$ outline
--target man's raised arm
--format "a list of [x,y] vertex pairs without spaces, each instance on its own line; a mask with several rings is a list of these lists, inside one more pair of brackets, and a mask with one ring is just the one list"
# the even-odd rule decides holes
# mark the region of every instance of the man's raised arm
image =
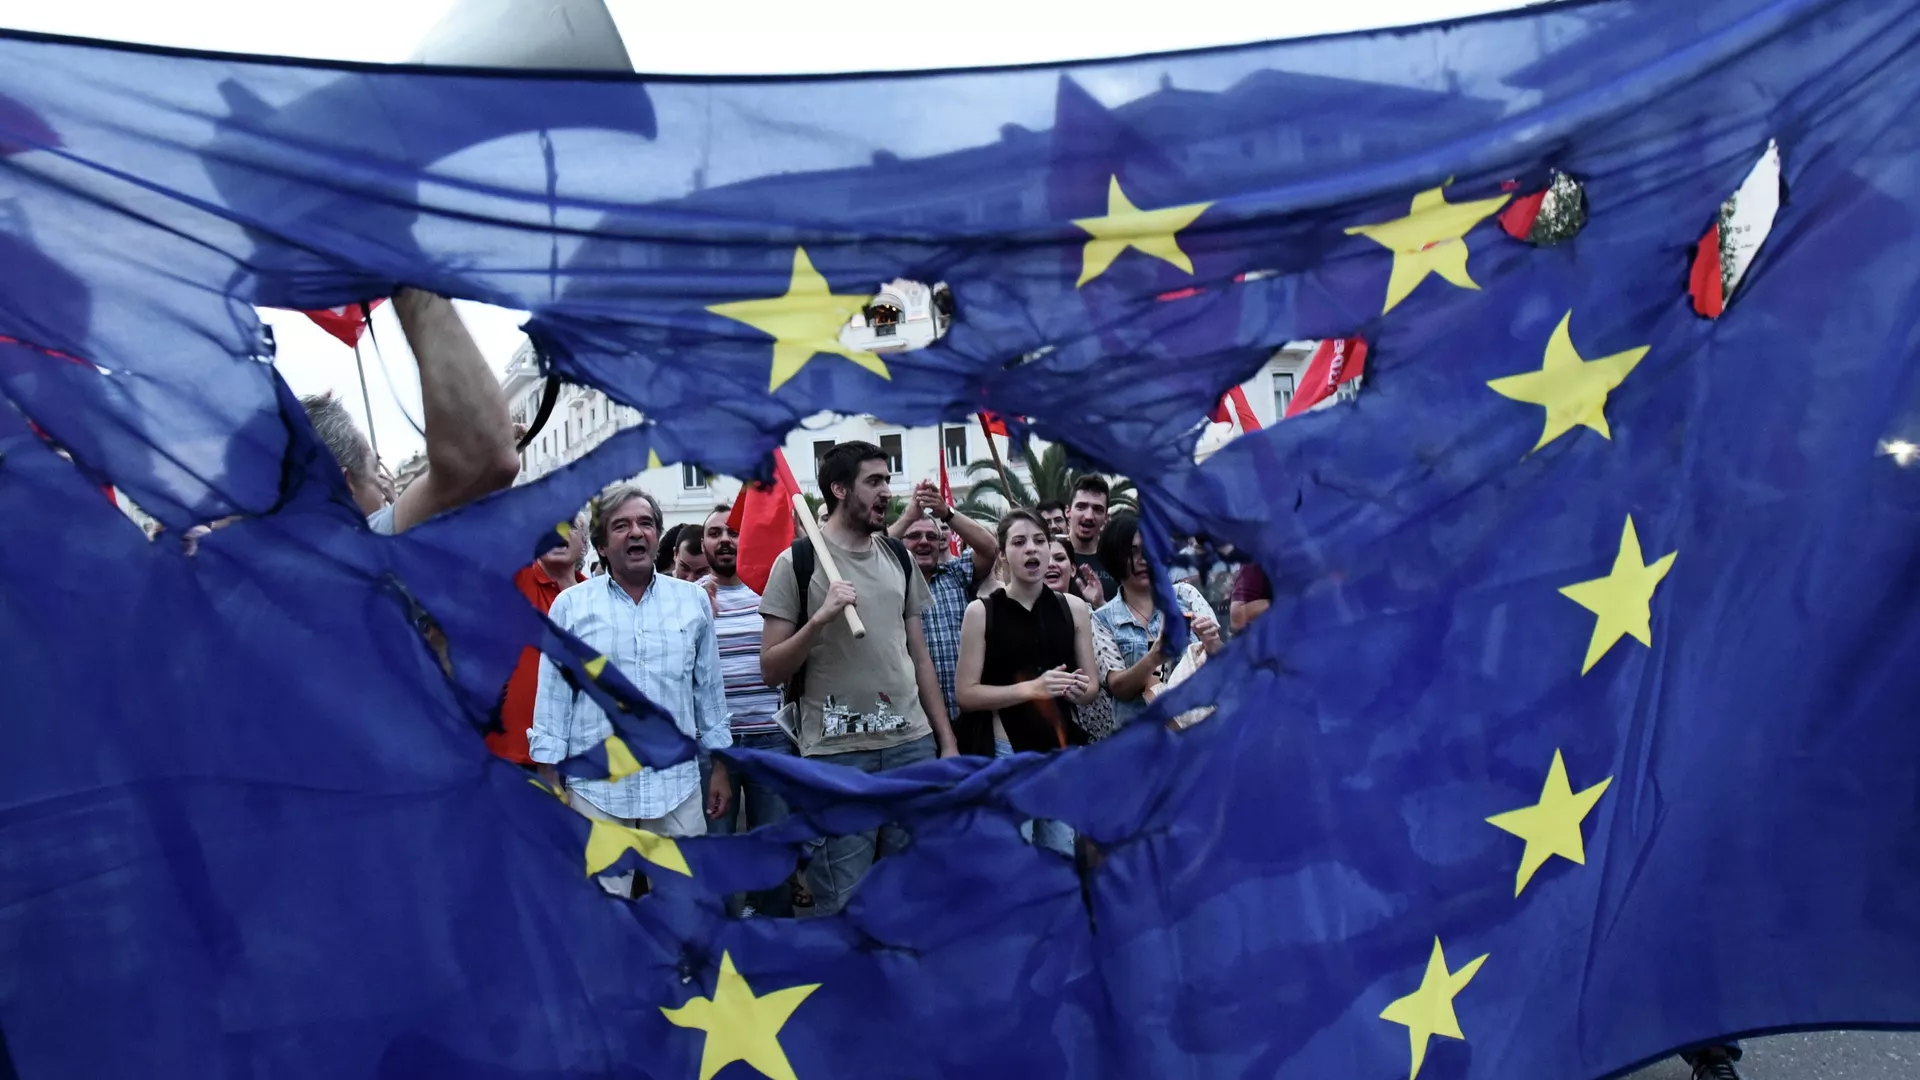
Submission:
[[398,497],[393,510],[394,532],[401,532],[429,518],[511,485],[519,467],[507,406],[498,381],[448,299],[410,288],[403,288],[394,295],[393,306],[417,361],[423,404],[427,469]]

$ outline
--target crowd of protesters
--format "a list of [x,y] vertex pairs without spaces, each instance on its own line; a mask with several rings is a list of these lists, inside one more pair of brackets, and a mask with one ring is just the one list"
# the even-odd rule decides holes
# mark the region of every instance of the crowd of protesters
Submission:
[[[561,777],[555,765],[601,746],[614,728],[599,706],[535,649],[525,650],[503,693],[489,749],[535,772],[583,816],[674,837],[759,828],[787,816],[779,793],[711,751],[737,746],[810,758],[871,774],[943,756],[1042,753],[1098,741],[1138,717],[1182,659],[1169,653],[1135,514],[1109,513],[1110,485],[1097,474],[1080,477],[1067,500],[1010,510],[992,524],[954,512],[931,483],[916,486],[897,515],[888,455],[876,444],[836,444],[818,462],[819,547],[804,537],[776,557],[762,593],[739,578],[739,540],[722,505],[700,522],[667,527],[654,497],[629,482],[608,487],[513,580],[533,607],[606,658],[701,747],[697,761],[600,780]],[[498,385],[447,300],[403,289],[394,305],[420,366],[429,469],[398,495],[381,479],[370,447],[343,406],[328,396],[305,399],[309,420],[340,462],[347,490],[376,532],[393,534],[512,482],[516,438]],[[745,915],[831,914],[842,909],[873,862],[911,842],[902,827],[887,825],[865,833],[816,839],[793,881],[731,899],[731,910]],[[1198,653],[1217,651],[1225,640],[1214,602],[1183,580],[1174,589]],[[1039,846],[1072,858],[1076,839],[1068,824],[1044,820],[1024,823],[1022,833]],[[600,879],[609,892],[637,896],[645,879],[627,872]],[[851,607],[865,623],[856,637],[845,614]]]
[[[739,538],[723,505],[701,522],[667,529],[653,496],[629,482],[608,488],[513,580],[530,604],[605,656],[702,748],[697,760],[600,781],[559,776],[555,764],[599,747],[614,729],[603,711],[535,649],[526,649],[503,694],[490,750],[534,772],[581,815],[667,836],[692,836],[768,826],[787,817],[780,794],[710,752],[735,746],[808,758],[870,773],[955,754],[1047,753],[1104,739],[1142,714],[1151,700],[1268,610],[1272,591],[1254,563],[1176,574],[1173,591],[1192,643],[1172,656],[1134,513],[1109,514],[1110,484],[1096,474],[1078,478],[1068,500],[1006,511],[993,528],[954,511],[930,484],[921,484],[891,523],[890,458],[876,444],[849,442],[835,445],[818,463],[821,549],[803,538],[777,557],[762,594],[739,578]],[[448,300],[403,288],[393,305],[419,364],[428,469],[398,493],[344,407],[328,395],[303,399],[309,422],[343,469],[345,491],[377,533],[392,534],[510,484],[517,472],[515,433],[499,386]],[[904,828],[891,824],[863,833],[814,839],[792,879],[728,901],[737,916],[829,915],[841,911],[874,861],[911,843]],[[1738,1043],[1715,1043],[1684,1053],[1696,1079],[1737,1080]],[[1064,821],[1024,822],[1022,832],[1035,846],[1075,858],[1076,836]],[[631,871],[599,878],[607,892],[632,897],[645,892],[645,877]],[[449,671],[445,642],[428,620],[420,627]],[[865,621],[864,635],[850,631],[849,607]],[[596,558],[593,576],[581,573],[589,545]],[[1206,713],[1204,707],[1173,719],[1179,727]],[[1222,602],[1230,609],[1227,628],[1215,616]]]

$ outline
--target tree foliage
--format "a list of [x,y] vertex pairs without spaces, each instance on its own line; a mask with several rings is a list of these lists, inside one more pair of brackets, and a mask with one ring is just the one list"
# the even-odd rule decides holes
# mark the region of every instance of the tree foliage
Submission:
[[[1030,507],[1048,501],[1070,502],[1075,483],[1083,476],[1092,474],[1071,468],[1064,445],[1052,444],[1037,456],[1030,445],[1020,447],[1017,458],[1003,469],[998,461],[991,458],[974,461],[966,467],[971,487],[955,506],[957,510],[981,521],[994,522],[1012,506]],[[1138,510],[1131,481],[1108,477],[1112,485],[1109,510]]]

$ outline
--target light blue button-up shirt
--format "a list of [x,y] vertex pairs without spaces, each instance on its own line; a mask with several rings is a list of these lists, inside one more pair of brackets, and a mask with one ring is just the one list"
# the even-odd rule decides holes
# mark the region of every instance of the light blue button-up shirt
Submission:
[[[1149,651],[1162,632],[1164,614],[1156,609],[1144,627],[1125,602],[1124,596],[1117,593],[1092,615],[1110,631],[1118,652],[1118,666],[1110,670],[1123,670],[1139,662]],[[1191,585],[1182,582],[1174,584],[1174,593],[1183,612],[1206,616],[1217,621],[1217,617],[1203,595]],[[1150,703],[1143,697],[1130,701],[1113,700],[1113,725],[1116,729],[1126,725],[1147,709]]]
[[[703,587],[657,574],[637,604],[612,577],[597,577],[560,593],[547,617],[607,657],[634,686],[673,717],[680,730],[710,750],[732,745],[711,602]],[[606,714],[587,693],[570,688],[557,665],[543,655],[529,739],[531,758],[547,765],[588,752],[615,732]],[[699,789],[699,765],[690,761],[661,770],[649,768],[615,781],[567,778],[569,790],[611,816],[626,819],[661,818]]]

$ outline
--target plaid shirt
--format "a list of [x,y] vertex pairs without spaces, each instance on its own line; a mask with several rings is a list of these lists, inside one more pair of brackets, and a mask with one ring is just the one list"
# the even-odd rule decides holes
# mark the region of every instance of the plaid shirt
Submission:
[[[711,750],[732,745],[711,602],[704,588],[657,574],[638,604],[610,576],[594,578],[561,593],[549,613],[550,620],[601,652],[646,696],[673,717],[680,730]],[[590,751],[615,732],[605,713],[586,693],[572,690],[553,661],[542,657],[529,744],[532,760],[549,765]],[[661,770],[647,768],[616,781],[567,778],[569,790],[611,816],[624,819],[661,818],[693,794],[699,786],[699,763],[689,761]]]
[[927,580],[932,603],[922,616],[922,628],[931,659],[941,687],[949,719],[959,716],[954,688],[962,625],[966,607],[973,597],[974,565],[970,554],[945,561]]

